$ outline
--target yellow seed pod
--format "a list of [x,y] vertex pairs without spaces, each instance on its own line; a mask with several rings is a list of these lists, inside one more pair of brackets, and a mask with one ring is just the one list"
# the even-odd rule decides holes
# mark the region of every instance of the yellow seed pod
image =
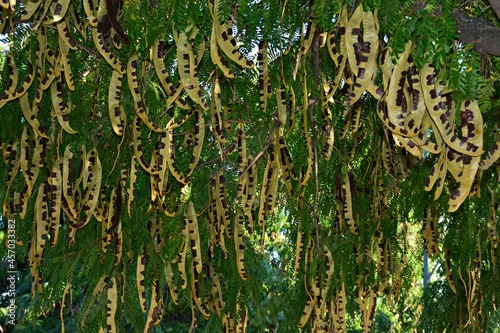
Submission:
[[350,230],[353,234],[358,235],[359,231],[357,224],[354,219],[353,215],[352,206],[352,200],[350,186],[349,174],[347,171],[342,184],[342,188],[343,206],[343,211],[346,222]]
[[[434,132],[438,133],[444,142],[452,149],[462,154],[469,156],[479,156],[483,153],[482,144],[478,143],[482,141],[482,133],[479,131],[472,141],[466,140],[460,140],[455,133],[454,128],[454,123],[449,119],[446,107],[446,100],[442,95],[443,91],[436,79],[437,74],[431,64],[425,64],[421,70],[420,75],[425,104],[427,108],[427,113],[432,120]],[[474,118],[473,122],[482,122],[479,114],[473,112]]]
[[137,287],[140,305],[142,312],[146,314],[147,307],[145,287],[145,274],[147,259],[147,255],[144,253],[140,253],[137,259],[136,274]]
[[174,35],[177,47],[177,62],[179,75],[182,85],[191,99],[198,104],[205,110],[208,110],[208,106],[202,95],[201,87],[199,86],[198,77],[198,72],[196,60],[196,57],[193,52],[192,46],[187,36],[188,31],[178,33],[174,30]]
[[[105,37],[102,32],[98,32],[97,27],[92,25],[92,37],[97,50],[103,57],[112,68],[120,72],[120,73],[124,73],[125,69],[123,65],[109,49],[106,42]],[[84,5],[85,3],[88,1],[84,1]],[[96,24],[97,26],[97,21]]]
[[245,229],[244,224],[245,216],[242,208],[238,208],[235,219],[235,229],[234,233],[235,233],[234,241],[236,256],[236,261],[239,275],[242,280],[246,280],[247,277],[246,272],[244,265],[244,242],[243,238],[244,230]]
[[211,31],[210,46],[210,50],[212,62],[218,66],[219,68],[223,73],[225,77],[230,78],[234,78],[234,72],[229,68],[224,59],[220,54],[218,45],[216,31],[215,22],[215,20]]
[[51,201],[50,216],[50,228],[49,232],[50,238],[50,244],[52,248],[57,244],[59,231],[61,211],[62,197],[62,186],[61,182],[62,178],[60,166],[60,163],[56,163],[53,167],[50,176],[50,197]]
[[237,64],[243,67],[250,68],[254,68],[254,62],[251,60],[249,60],[242,54],[235,37],[233,34],[233,29],[229,24],[225,23],[220,24],[216,15],[214,17],[214,25],[216,38],[219,45],[225,55]]
[[70,125],[69,126],[68,116],[70,112],[70,107],[64,103],[62,96],[63,89],[62,84],[59,79],[51,83],[51,89],[52,109],[52,113],[57,119],[62,128],[69,134],[76,134],[77,132],[76,130],[72,129]]
[[113,276],[112,278],[111,276],[110,283],[107,294],[106,319],[106,332],[110,333],[113,332],[117,332],[115,317],[117,308],[118,294],[118,290],[116,280]]
[[108,95],[108,109],[112,127],[114,131],[117,135],[122,136],[126,123],[126,116],[124,111],[120,104],[121,96],[122,82],[123,84],[124,74],[117,71],[113,70],[109,86]]
[[492,166],[494,162],[498,160],[500,157],[500,142],[495,142],[488,151],[486,158],[480,161],[479,166],[480,170],[485,170]]

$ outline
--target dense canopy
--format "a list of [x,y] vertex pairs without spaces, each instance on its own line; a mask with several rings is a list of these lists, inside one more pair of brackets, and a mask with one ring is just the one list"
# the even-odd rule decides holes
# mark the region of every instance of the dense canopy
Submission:
[[17,331],[47,330],[49,319],[58,320],[57,330],[95,332],[254,332],[439,331],[492,332],[500,327],[500,288],[497,223],[500,172],[499,27],[500,1],[398,1],[164,0],[1,0],[0,30],[4,35],[0,104],[0,201],[2,205],[2,274],[16,270],[18,288],[29,280],[29,292],[17,289]]

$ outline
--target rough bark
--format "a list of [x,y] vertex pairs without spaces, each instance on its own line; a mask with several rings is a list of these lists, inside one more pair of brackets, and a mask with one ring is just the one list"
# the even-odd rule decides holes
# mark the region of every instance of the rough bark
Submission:
[[[466,43],[474,43],[477,51],[497,56],[500,56],[500,29],[494,26],[490,21],[480,18],[472,18],[459,9],[454,12],[454,17],[459,29],[459,41]],[[500,1],[496,0],[491,0],[490,2],[494,3],[500,7]],[[492,3],[492,7],[495,8]]]
[[499,17],[500,19],[500,0],[489,0],[489,2],[492,8],[495,12],[498,18]]

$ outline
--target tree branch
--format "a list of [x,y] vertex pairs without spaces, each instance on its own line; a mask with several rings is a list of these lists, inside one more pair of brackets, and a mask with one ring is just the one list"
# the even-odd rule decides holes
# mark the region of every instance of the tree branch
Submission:
[[275,119],[273,126],[270,131],[266,139],[266,141],[262,147],[260,151],[255,157],[239,175],[238,179],[241,179],[246,172],[262,157],[265,151],[269,146],[272,138],[273,138],[274,134],[274,132],[278,129],[279,125],[279,121]]
[[313,153],[314,169],[314,174],[315,190],[313,207],[312,211],[313,215],[314,227],[314,233],[316,237],[316,246],[319,254],[320,252],[319,229],[319,218],[317,208],[319,196],[318,164],[317,141],[317,134],[314,116],[314,108],[311,104],[308,108],[309,115],[312,132],[313,137],[312,144]]
[[495,12],[498,18],[499,17],[500,19],[500,0],[489,0],[489,2],[492,8]]
[[[500,29],[494,26],[490,21],[480,18],[472,18],[460,10],[454,10],[454,17],[459,29],[459,41],[466,43],[471,43],[475,44],[475,49],[479,52],[493,55],[500,56]],[[500,0],[491,0],[490,3],[494,3],[500,5]]]

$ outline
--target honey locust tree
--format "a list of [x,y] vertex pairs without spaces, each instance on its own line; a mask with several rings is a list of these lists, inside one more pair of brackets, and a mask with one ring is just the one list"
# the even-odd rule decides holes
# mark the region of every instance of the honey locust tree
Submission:
[[[343,332],[347,330],[452,331],[491,332],[500,321],[500,286],[497,223],[500,167],[499,97],[499,1],[271,1],[77,0],[2,1],[1,29],[6,43],[1,80],[0,111],[0,199],[3,215],[3,273],[17,270],[19,287],[29,278],[30,300],[24,295],[17,298],[18,330],[31,321],[60,318],[62,329],[89,332],[196,330],[214,332]],[[422,257],[426,256],[437,265],[437,276],[422,297]]]

